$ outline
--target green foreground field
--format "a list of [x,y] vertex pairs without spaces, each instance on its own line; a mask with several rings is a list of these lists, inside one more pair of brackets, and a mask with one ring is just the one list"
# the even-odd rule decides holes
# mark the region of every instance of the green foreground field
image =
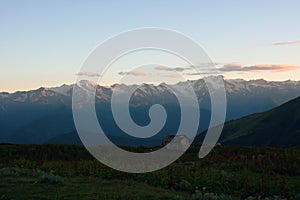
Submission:
[[136,200],[141,199],[153,200],[154,199],[172,199],[177,196],[187,197],[188,195],[181,192],[177,192],[151,186],[133,181],[104,180],[100,178],[89,177],[73,178],[65,178],[63,184],[36,183],[37,179],[30,177],[1,177],[0,186],[0,199],[2,200],[7,199],[22,200],[26,199],[31,200],[82,200],[82,199],[95,200],[128,199]]
[[[216,147],[205,159],[199,160],[197,156],[198,148],[192,148],[181,158],[170,166],[155,172],[143,174],[132,174],[119,172],[105,166],[91,157],[83,147],[63,145],[15,145],[1,144],[0,149],[0,200],[68,199],[149,199],[190,199],[195,200],[208,199],[300,199],[300,148],[279,149],[264,147]],[[126,148],[136,152],[143,152],[149,150],[146,148]]]

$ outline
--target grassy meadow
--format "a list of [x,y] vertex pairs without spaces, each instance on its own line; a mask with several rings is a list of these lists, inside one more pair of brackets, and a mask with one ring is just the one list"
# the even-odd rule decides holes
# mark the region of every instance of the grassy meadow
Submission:
[[[221,146],[217,147],[206,157],[200,160],[197,156],[199,148],[190,148],[179,160],[167,167],[158,171],[144,174],[134,174],[119,172],[107,167],[91,157],[84,147],[67,145],[19,145],[1,144],[0,149],[0,200],[21,200],[28,199],[32,200],[69,199],[169,199],[190,199],[195,200],[208,199],[300,199],[300,148],[294,148],[283,149],[264,147],[241,147]],[[137,152],[143,152],[149,149],[141,147],[126,149]]]

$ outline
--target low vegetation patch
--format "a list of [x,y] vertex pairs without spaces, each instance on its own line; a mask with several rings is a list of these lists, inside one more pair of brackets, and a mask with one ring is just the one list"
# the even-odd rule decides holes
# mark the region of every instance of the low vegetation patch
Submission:
[[[31,184],[34,190],[35,185],[68,185],[78,178],[92,180],[90,184],[96,180],[100,180],[112,185],[105,188],[116,195],[110,199],[118,199],[118,190],[115,190],[114,181],[119,181],[128,186],[128,193],[134,193],[134,187],[150,187],[152,191],[155,187],[167,192],[168,195],[159,194],[164,199],[270,199],[298,199],[300,196],[300,148],[295,148],[285,149],[262,147],[217,147],[205,158],[201,160],[197,157],[198,148],[191,148],[186,154],[173,164],[163,169],[151,173],[141,174],[132,174],[119,172],[105,166],[90,156],[83,147],[59,145],[0,145],[0,157],[4,156],[0,161],[0,171],[1,181],[6,177],[26,178],[31,180]],[[135,199],[147,199],[144,195],[143,198],[138,197]],[[159,199],[157,195],[155,199]]]

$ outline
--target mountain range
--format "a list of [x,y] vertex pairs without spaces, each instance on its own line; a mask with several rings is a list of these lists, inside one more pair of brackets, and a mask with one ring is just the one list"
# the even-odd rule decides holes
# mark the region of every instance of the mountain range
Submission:
[[[230,121],[225,124],[220,139],[219,137],[219,142],[226,145],[253,146],[262,146],[285,147],[289,147],[300,146],[300,97],[297,98],[286,103],[273,109],[269,110],[265,112],[253,114],[239,119]],[[194,141],[195,144],[201,144],[206,133],[204,132],[196,137]]]
[[[104,130],[108,133],[110,138],[117,143],[124,145],[151,145],[158,144],[167,135],[176,133],[180,119],[180,108],[177,99],[168,88],[172,87],[186,96],[191,95],[184,89],[188,84],[192,86],[197,96],[201,110],[201,117],[200,126],[198,132],[202,132],[208,128],[210,117],[210,96],[204,79],[199,79],[170,85],[163,83],[156,85],[151,84],[133,85],[116,84],[111,86],[100,86],[88,81],[81,81],[72,85],[63,85],[59,87],[47,88],[42,87],[36,90],[13,92],[15,93],[0,92],[0,142],[21,143],[33,143],[40,144],[63,140],[64,136],[75,132],[75,128],[72,116],[72,93],[74,88],[78,91],[81,98],[80,104],[78,104],[78,110],[90,101],[91,90],[96,87],[95,105],[97,113],[102,115],[98,119]],[[235,79],[227,80],[223,79],[225,87],[227,99],[227,107],[226,120],[228,121],[252,114],[265,111],[271,109],[299,96],[300,94],[300,81],[268,81],[261,79],[248,81],[240,79]],[[133,139],[119,129],[114,121],[111,110],[111,95],[115,88],[127,91],[134,87],[138,87],[135,92],[130,101],[130,112],[134,121],[140,125],[145,125],[150,122],[148,111],[151,105],[158,103],[163,105],[167,111],[168,117],[165,127],[155,137],[148,140]],[[217,77],[211,76],[206,78],[212,81]]]

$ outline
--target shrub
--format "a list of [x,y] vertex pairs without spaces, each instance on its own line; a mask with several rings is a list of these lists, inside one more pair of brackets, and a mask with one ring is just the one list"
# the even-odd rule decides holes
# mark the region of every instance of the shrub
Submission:
[[171,195],[165,198],[162,199],[164,200],[184,200],[185,198],[179,195]]
[[202,194],[202,192],[198,190],[192,195],[191,200],[235,200],[239,199],[239,198],[228,195],[223,194],[219,194],[204,192]]
[[187,181],[185,180],[181,180],[179,184],[177,184],[176,188],[179,190],[184,191],[193,192],[194,188],[194,186]]
[[62,184],[64,180],[63,179],[61,176],[55,175],[51,172],[49,173],[45,173],[39,177],[37,183],[42,183],[57,184]]
[[0,176],[25,176],[29,177],[30,176],[34,176],[35,174],[33,170],[20,168],[2,168],[4,169],[0,169]]

